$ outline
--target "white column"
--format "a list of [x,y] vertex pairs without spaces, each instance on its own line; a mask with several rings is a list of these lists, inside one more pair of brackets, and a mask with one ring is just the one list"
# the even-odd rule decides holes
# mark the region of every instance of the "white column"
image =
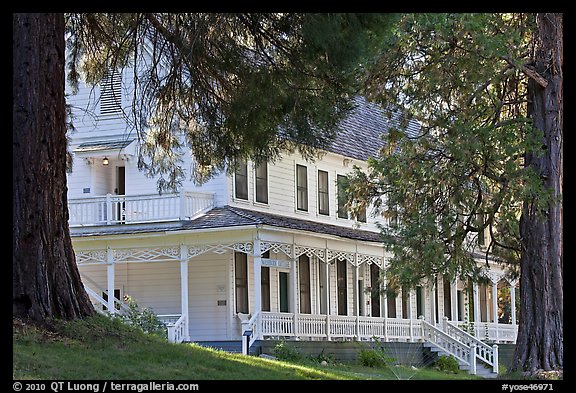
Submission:
[[298,316],[299,312],[297,298],[298,292],[298,260],[295,256],[295,244],[294,239],[292,245],[291,259],[289,279],[289,293],[290,297],[289,304],[289,309],[294,315],[293,321],[294,325],[294,333],[297,340],[298,338]]
[[475,281],[473,284],[473,297],[474,317],[474,323],[476,327],[480,322],[480,315],[479,294],[479,289],[478,285]]
[[388,304],[387,293],[387,283],[385,273],[383,273],[382,276],[382,283],[381,290],[382,288],[381,298],[381,302],[382,306],[381,307],[382,313],[381,317],[387,318],[388,316],[388,309],[387,302]]
[[356,338],[358,340],[360,335],[359,326],[359,303],[360,299],[359,288],[358,282],[359,270],[358,266],[355,266],[353,271],[354,283],[354,289],[353,293],[354,301],[353,299],[354,305],[354,314],[356,318],[355,324],[355,328]]
[[458,306],[457,285],[457,279],[455,278],[451,284],[450,286],[451,308],[451,321],[457,321],[458,319]]
[[108,246],[107,250],[107,308],[108,312],[112,314],[116,313],[114,302],[115,277],[115,267],[113,253],[112,249]]
[[497,281],[492,281],[492,304],[493,312],[492,319],[494,323],[498,323],[498,305],[497,300],[498,302],[497,295]]
[[435,285],[435,281],[436,280],[433,279],[429,280],[431,284],[429,287],[430,291],[431,306],[430,309],[431,314],[430,315],[430,323],[435,326],[436,326],[436,306]]
[[253,284],[254,292],[254,309],[251,315],[255,315],[256,313],[260,313],[260,316],[257,318],[256,339],[262,339],[261,331],[260,327],[262,305],[261,294],[261,248],[259,236],[257,231],[256,236],[254,241],[253,252],[253,265],[254,271],[253,275],[254,285]]
[[511,322],[513,326],[514,328],[516,324],[516,312],[515,291],[515,286],[516,282],[514,282],[510,284],[510,289],[511,309]]
[[188,246],[181,244],[180,247],[180,263],[181,285],[181,315],[185,316],[184,341],[190,341],[189,328],[189,306],[188,301],[189,297],[188,284]]

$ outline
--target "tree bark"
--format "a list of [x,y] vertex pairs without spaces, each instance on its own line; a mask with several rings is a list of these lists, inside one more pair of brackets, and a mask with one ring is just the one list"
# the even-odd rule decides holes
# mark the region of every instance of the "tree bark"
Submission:
[[66,158],[67,154],[65,101],[64,94],[65,79],[64,66],[64,14],[13,14],[13,316],[41,323],[51,318],[73,319],[93,314],[93,308],[81,282],[69,233],[66,176]]
[[520,223],[521,245],[521,271],[520,286],[521,308],[519,330],[512,369],[534,372],[538,369],[549,370],[556,368],[563,368],[563,262],[562,239],[563,118],[563,44],[562,37],[563,25],[562,14],[539,14],[536,16],[537,28],[535,40],[534,67],[537,73],[545,78],[548,82],[545,86],[531,79],[528,85],[529,102],[528,113],[533,122],[533,126],[543,132],[542,151],[526,153],[526,165],[534,169],[540,176],[545,187],[552,192],[552,201],[544,206],[539,201],[538,196],[524,203]]

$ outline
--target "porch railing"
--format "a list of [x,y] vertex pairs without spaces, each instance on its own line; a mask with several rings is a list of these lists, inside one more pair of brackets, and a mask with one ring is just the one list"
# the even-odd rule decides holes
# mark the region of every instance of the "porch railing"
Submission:
[[111,225],[127,223],[139,223],[165,221],[171,221],[192,219],[214,207],[214,194],[205,192],[194,192],[182,191],[178,193],[165,194],[121,195],[110,195],[70,199],[68,203],[69,213],[69,226]]
[[184,341],[185,337],[186,319],[186,315],[174,314],[165,315],[157,315],[158,319],[159,319],[166,325],[168,333],[168,341],[172,343],[180,343]]
[[481,340],[486,340],[496,342],[516,342],[518,329],[518,325],[488,322],[469,322],[465,323],[461,322],[449,322],[452,324]]
[[335,339],[342,338],[372,339],[374,337],[386,339],[415,341],[422,339],[421,328],[421,322],[417,320],[389,318],[309,314],[261,312],[261,333],[263,337],[301,337]]

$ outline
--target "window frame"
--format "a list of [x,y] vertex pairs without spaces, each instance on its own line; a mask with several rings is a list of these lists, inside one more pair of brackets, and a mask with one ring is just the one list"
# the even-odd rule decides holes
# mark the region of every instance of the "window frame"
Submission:
[[[329,190],[329,173],[330,172],[318,169],[317,174],[318,180],[317,184],[318,190],[318,214],[328,216],[330,215]],[[325,191],[321,189],[321,173],[323,177],[325,174]],[[321,201],[323,201],[324,199],[325,209],[322,209],[322,205]]]
[[[240,252],[234,251],[234,282],[235,304],[235,310],[236,314],[241,313],[248,314],[250,309],[249,292],[249,276],[247,259],[247,254]],[[240,271],[246,272],[245,276],[239,276]],[[239,263],[245,265],[239,270]],[[244,306],[245,304],[245,308],[240,309],[239,306]],[[242,298],[242,305],[239,299]],[[240,295],[239,291],[243,291]],[[240,285],[239,284],[239,280],[241,280]]]
[[[269,203],[269,195],[268,178],[269,180],[268,171],[268,162],[263,162],[257,165],[254,165],[254,196],[255,194],[254,200],[256,203],[267,204]],[[258,189],[259,184],[263,184],[265,195],[265,200],[258,200],[263,196],[259,194]],[[261,169],[264,168],[265,172],[265,177],[259,177],[259,169]]]
[[[307,166],[296,164],[296,210],[302,212],[308,212],[308,185]],[[300,171],[302,169],[304,172],[304,181],[302,182]],[[304,195],[303,200],[300,196],[302,192]],[[302,186],[301,183],[305,183]]]
[[[248,164],[246,161],[238,162],[236,169],[234,171],[234,199],[236,200],[249,201],[248,184]],[[239,184],[242,184],[238,180],[239,177],[243,177],[245,186],[243,186],[241,191],[245,191],[245,198],[243,197],[244,193],[239,194]],[[245,174],[239,173],[239,169],[245,169]]]

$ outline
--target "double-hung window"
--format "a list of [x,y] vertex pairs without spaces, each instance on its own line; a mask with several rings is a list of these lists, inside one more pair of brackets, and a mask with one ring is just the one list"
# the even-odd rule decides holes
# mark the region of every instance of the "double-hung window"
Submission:
[[329,215],[329,202],[328,179],[328,172],[320,170],[318,170],[318,210],[319,214],[325,215]]
[[268,199],[267,168],[267,164],[268,163],[264,162],[256,166],[255,171],[255,198],[256,202],[268,204]]
[[247,162],[240,162],[237,167],[235,173],[235,198],[240,199],[248,200],[248,185]]
[[300,165],[296,165],[296,172],[297,194],[297,210],[304,211],[308,211],[308,197],[307,174],[307,167]]

